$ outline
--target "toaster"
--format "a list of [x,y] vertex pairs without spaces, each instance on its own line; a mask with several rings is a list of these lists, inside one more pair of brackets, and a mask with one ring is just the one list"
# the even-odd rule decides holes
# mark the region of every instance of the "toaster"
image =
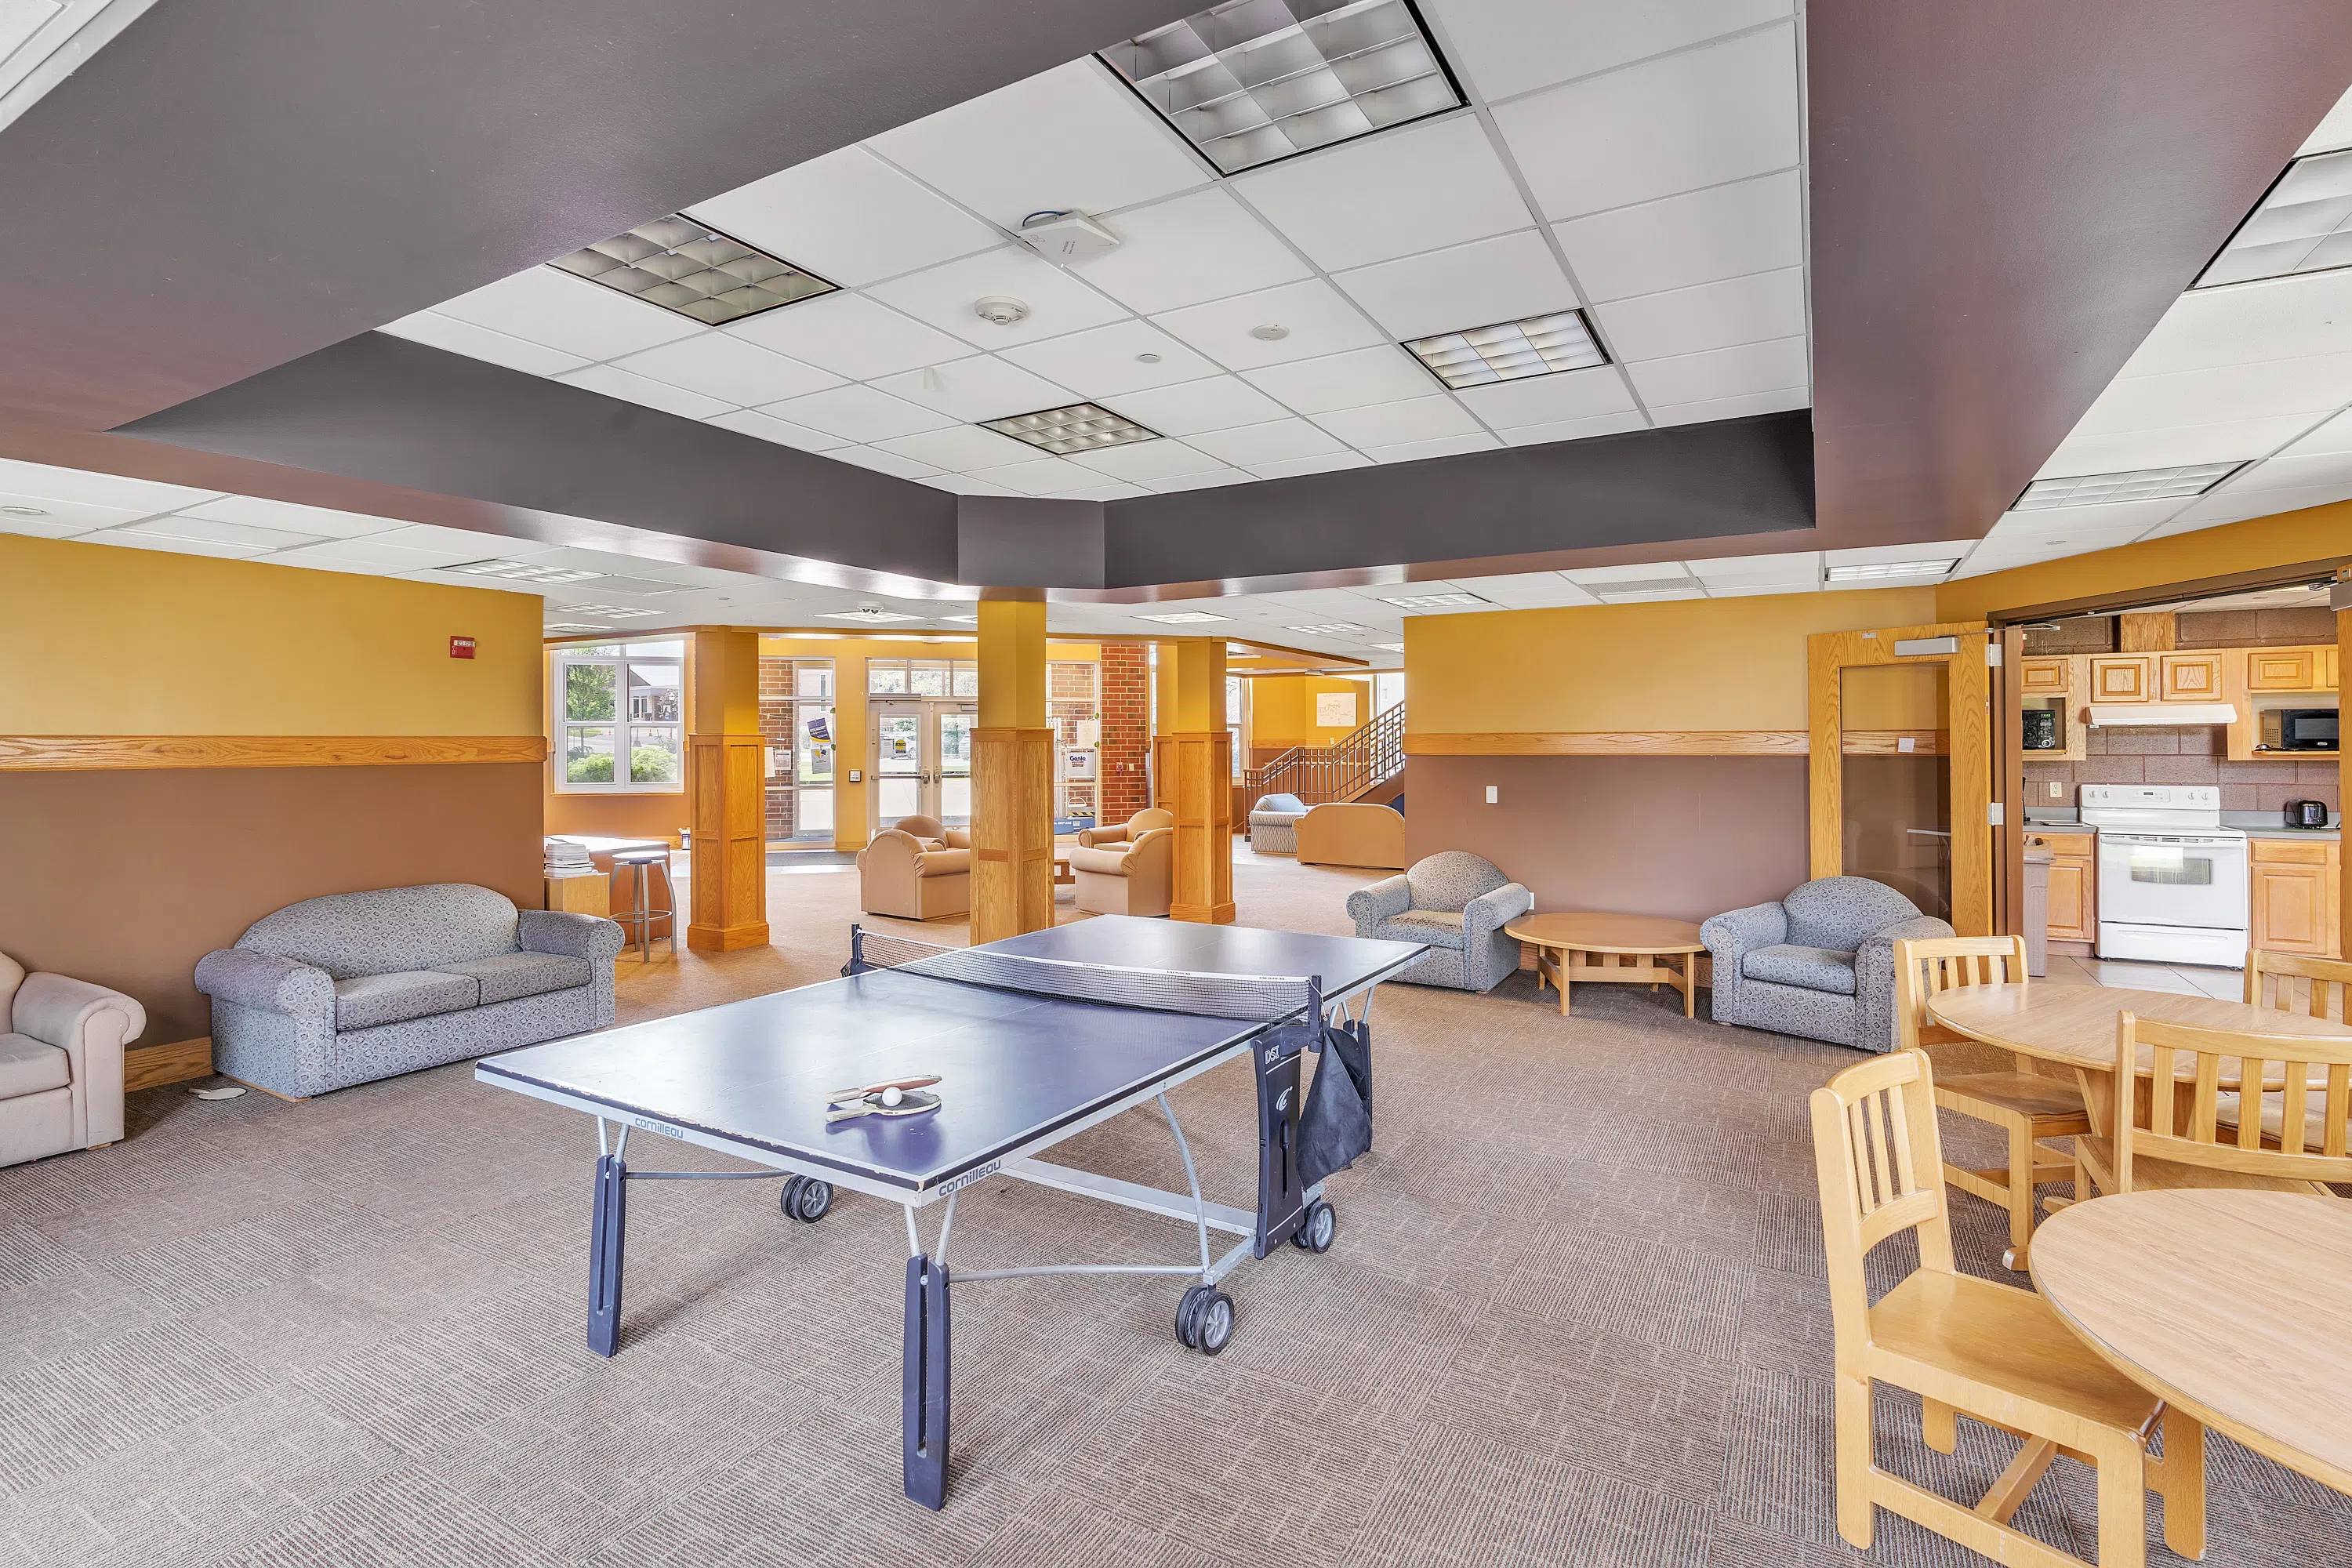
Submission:
[[2324,828],[2328,825],[2329,808],[2324,801],[2306,799],[2286,801],[2284,807],[2284,819],[2285,826],[2300,828]]

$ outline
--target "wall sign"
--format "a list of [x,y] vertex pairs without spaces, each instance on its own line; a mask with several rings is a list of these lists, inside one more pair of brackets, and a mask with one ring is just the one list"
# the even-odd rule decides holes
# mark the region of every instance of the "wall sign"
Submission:
[[476,658],[476,640],[473,637],[452,636],[449,639],[449,658],[470,660]]
[[1353,692],[1326,692],[1316,695],[1316,722],[1318,727],[1353,729],[1357,727],[1357,695]]

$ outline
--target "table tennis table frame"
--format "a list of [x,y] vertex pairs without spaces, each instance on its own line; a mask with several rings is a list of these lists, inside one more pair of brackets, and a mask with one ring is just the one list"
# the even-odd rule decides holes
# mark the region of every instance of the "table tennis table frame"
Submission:
[[[1324,1188],[1299,1181],[1296,1145],[1307,1030],[1284,1028],[1313,1017],[1370,1047],[1370,1010],[1377,987],[1422,956],[1419,952],[1326,996],[1319,977],[1307,979],[1308,1005],[1286,1018],[1253,1023],[1238,1020],[1236,1037],[1003,1152],[925,1186],[909,1185],[624,1110],[596,1098],[501,1076],[499,1085],[594,1117],[598,1147],[591,1224],[588,1344],[607,1358],[617,1352],[625,1251],[626,1184],[634,1181],[746,1181],[806,1177],[898,1205],[905,1213],[908,1248],[904,1315],[903,1478],[907,1497],[934,1510],[944,1506],[950,1424],[951,1284],[1073,1275],[1182,1275],[1213,1289],[1246,1261],[1291,1240]],[[1010,1178],[1194,1225],[1198,1263],[1059,1262],[950,1272],[946,1260],[960,1194],[965,1187],[993,1177]],[[1209,1200],[1168,1092],[1247,1051],[1254,1058],[1260,1137],[1258,1198],[1255,1212]],[[1189,1193],[1176,1193],[1039,1159],[1041,1152],[1149,1101],[1159,1105],[1187,1172]],[[634,1127],[769,1167],[753,1171],[639,1171],[626,1165],[627,1141]],[[941,1202],[946,1205],[934,1247],[924,1248],[916,1210]],[[1213,1258],[1211,1230],[1245,1237]],[[864,972],[860,929],[854,927],[850,973]],[[1289,1037],[1260,1049],[1260,1042],[1280,1033]],[[617,1124],[617,1140],[608,1139],[607,1122]]]

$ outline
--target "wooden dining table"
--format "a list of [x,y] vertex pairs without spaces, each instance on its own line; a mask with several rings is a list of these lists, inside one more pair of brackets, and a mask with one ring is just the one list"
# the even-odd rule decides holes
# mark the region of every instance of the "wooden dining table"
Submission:
[[2038,1290],[2069,1326],[2118,1371],[2210,1427],[2329,1487],[2352,1494],[2352,1202],[2292,1194],[2198,1188],[2113,1194],[2066,1208],[2040,1226],[2033,1243],[2033,1275]]

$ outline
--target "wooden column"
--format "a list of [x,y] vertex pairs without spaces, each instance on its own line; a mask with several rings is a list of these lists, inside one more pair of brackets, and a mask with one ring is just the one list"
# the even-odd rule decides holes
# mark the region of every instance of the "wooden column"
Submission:
[[973,845],[971,940],[977,945],[1054,924],[1053,841],[1053,732],[1046,721],[1045,605],[1040,600],[983,600],[978,605],[979,721],[972,731]]
[[1159,651],[1158,731],[1153,738],[1155,805],[1172,813],[1177,820],[1171,917],[1202,923],[1226,923],[1235,920],[1232,889],[1233,804],[1231,736],[1225,723],[1225,646],[1223,640],[1186,639],[1161,645]]
[[[2344,664],[2347,652],[2352,650],[2352,567],[2337,571],[2337,585],[2331,598],[2338,606],[2336,616],[2336,685],[2339,697],[2345,684]],[[2352,959],[2352,845],[2341,846],[2336,906],[2338,920],[2338,953]],[[2352,752],[2343,752],[2339,747],[2339,819],[2344,805],[2352,805]]]
[[756,632],[730,628],[697,628],[691,635],[688,707],[692,837],[689,921],[685,932],[688,949],[722,952],[768,944],[771,934],[765,913],[764,742],[759,725],[759,645]]

